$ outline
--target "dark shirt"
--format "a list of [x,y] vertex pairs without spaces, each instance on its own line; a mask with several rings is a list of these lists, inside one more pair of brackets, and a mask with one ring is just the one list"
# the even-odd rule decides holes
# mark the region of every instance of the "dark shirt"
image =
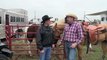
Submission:
[[50,26],[46,26],[42,25],[41,26],[38,30],[36,36],[37,48],[41,50],[44,48],[42,47],[51,47],[53,43],[54,44],[55,43],[55,39],[53,30]]

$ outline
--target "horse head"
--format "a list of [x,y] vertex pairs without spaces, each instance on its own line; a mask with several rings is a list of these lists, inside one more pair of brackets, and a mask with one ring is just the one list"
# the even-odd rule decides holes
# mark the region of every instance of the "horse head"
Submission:
[[39,26],[36,24],[31,24],[27,29],[27,37],[29,42],[31,43],[33,40],[33,38],[36,38],[35,35],[36,37],[36,33],[37,31]]
[[66,23],[60,23],[62,22],[58,23],[60,22],[56,22],[52,24],[53,30],[54,30],[55,40],[57,40],[57,42],[60,38],[61,34],[62,34],[64,29],[64,24]]
[[61,28],[57,26],[59,25],[56,23],[53,29],[54,30],[54,34],[56,38],[60,38],[60,35],[63,33],[63,29],[65,28]]

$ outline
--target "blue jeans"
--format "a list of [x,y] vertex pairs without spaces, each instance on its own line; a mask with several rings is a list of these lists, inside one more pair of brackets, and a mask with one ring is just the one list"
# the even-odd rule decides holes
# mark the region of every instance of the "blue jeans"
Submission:
[[65,46],[66,58],[68,60],[76,60],[76,48],[72,48],[70,47],[72,43],[70,42],[65,41]]
[[43,48],[44,52],[45,53],[40,53],[40,60],[50,60],[51,58],[51,47],[45,47]]

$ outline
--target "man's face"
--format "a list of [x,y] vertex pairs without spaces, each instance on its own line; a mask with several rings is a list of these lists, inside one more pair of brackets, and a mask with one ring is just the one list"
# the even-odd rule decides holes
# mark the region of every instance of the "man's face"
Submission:
[[74,18],[72,17],[67,17],[67,22],[68,24],[72,24],[74,20]]
[[50,19],[46,21],[46,24],[50,25],[51,23]]

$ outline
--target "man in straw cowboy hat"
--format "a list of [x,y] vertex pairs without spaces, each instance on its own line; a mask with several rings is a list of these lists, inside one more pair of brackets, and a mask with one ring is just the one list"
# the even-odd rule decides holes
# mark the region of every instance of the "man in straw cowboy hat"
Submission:
[[76,60],[76,48],[79,43],[80,45],[81,40],[82,42],[83,36],[83,31],[80,23],[75,20],[77,20],[77,16],[73,14],[68,14],[67,16],[66,14],[65,21],[66,24],[64,28],[64,33],[61,40],[64,42],[66,55],[67,60]]

